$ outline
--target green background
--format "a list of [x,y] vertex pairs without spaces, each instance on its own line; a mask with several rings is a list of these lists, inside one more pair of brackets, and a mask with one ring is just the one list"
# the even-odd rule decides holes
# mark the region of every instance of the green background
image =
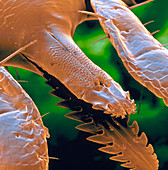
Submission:
[[[53,89],[44,83],[45,81],[42,77],[22,69],[17,69],[22,80],[28,81],[28,83],[20,83],[27,93],[30,95],[37,106],[41,114],[50,113],[43,118],[44,125],[48,128],[51,136],[48,140],[49,150],[49,156],[58,157],[58,161],[54,160],[50,160],[50,170],[64,170],[68,169],[73,170],[99,170],[103,169],[122,170],[125,168],[120,167],[120,163],[114,162],[109,160],[110,155],[104,154],[96,149],[102,145],[100,145],[84,140],[90,134],[80,132],[74,128],[80,123],[64,117],[64,115],[70,111],[59,107],[54,104],[61,100],[47,93]],[[140,128],[140,132],[145,132],[150,143],[152,144],[160,162],[160,169],[164,170],[168,169],[168,109],[165,105],[162,100],[154,96],[151,92],[144,88],[142,94],[142,86],[131,77],[126,70],[123,65],[115,50],[107,38],[93,45],[95,41],[105,36],[104,32],[97,21],[90,21],[79,25],[74,36],[74,40],[89,58],[109,74],[122,86],[125,91],[130,91],[131,98],[135,100],[138,109],[140,96],[142,96],[141,105],[139,114],[131,115],[130,125],[133,120],[137,120]],[[144,23],[152,20],[156,21],[146,26],[151,33],[157,30],[161,31],[153,36],[158,39],[163,44],[168,43],[168,0],[156,0],[147,5],[142,6],[132,10],[140,19]],[[15,79],[18,79],[14,68],[9,68]]]

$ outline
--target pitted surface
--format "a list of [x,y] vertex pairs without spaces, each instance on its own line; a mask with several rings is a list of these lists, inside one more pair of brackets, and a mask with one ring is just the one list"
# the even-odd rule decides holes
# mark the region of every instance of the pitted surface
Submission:
[[32,169],[43,170],[48,170],[48,150],[46,138],[49,137],[48,129],[43,125],[39,112],[33,102],[30,98],[21,87],[4,68],[0,67],[0,149],[0,170],[21,170],[25,169],[28,170]]
[[[113,115],[122,116],[135,111],[135,106],[129,97],[115,81],[105,72],[91,61],[80,49],[75,43],[72,38],[74,30],[79,23],[87,19],[87,15],[79,13],[80,10],[85,10],[85,0],[68,0],[64,1],[52,0],[47,1],[43,0],[34,1],[28,0],[25,2],[19,0],[17,1],[10,1],[11,3],[6,2],[2,12],[1,19],[3,20],[6,16],[11,15],[11,16],[0,29],[0,37],[5,40],[6,39],[16,46],[22,46],[31,41],[37,40],[37,42],[23,52],[26,57],[48,73],[58,79],[78,98],[90,103],[96,108],[103,109]],[[31,70],[31,68],[28,64],[25,68],[20,62],[24,57],[20,58],[14,58],[8,63],[13,65],[19,66],[25,69]],[[95,96],[99,95],[99,100],[95,102]],[[111,87],[115,87],[113,92]],[[91,94],[96,94],[93,98]],[[99,105],[95,106],[95,103],[99,103]],[[107,100],[111,101],[110,105]],[[6,15],[2,14],[6,11]],[[121,103],[127,103],[127,107],[126,105]],[[128,107],[130,108],[128,112]]]

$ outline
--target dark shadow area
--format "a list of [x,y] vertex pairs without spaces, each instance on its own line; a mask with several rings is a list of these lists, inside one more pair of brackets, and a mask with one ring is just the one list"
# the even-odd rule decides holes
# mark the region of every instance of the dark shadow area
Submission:
[[[57,145],[54,146],[49,144],[49,153],[50,157],[55,156],[59,158],[59,160],[50,160],[49,166],[49,170],[55,170],[53,169],[62,170],[101,170],[106,169],[115,170],[117,166],[119,167],[119,163],[109,160],[110,155],[108,155],[102,152],[98,151],[98,147],[99,148],[104,145],[101,145],[87,141],[86,138],[90,136],[89,134],[80,131],[78,137],[74,140],[70,140],[61,135],[57,137]],[[120,168],[116,170],[126,170],[126,168]]]

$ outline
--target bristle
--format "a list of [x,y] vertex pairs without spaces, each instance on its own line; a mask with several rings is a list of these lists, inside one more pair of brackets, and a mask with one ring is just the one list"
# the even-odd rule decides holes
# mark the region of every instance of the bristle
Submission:
[[109,38],[109,36],[106,36],[100,39],[95,41],[93,44],[94,45],[98,42],[105,39]]
[[159,32],[161,30],[158,30],[153,32],[150,34],[153,35]]
[[0,62],[0,66],[2,66],[9,60],[18,54],[23,51],[27,48],[32,45],[36,42],[38,41],[36,40],[33,41],[26,45],[22,47],[10,55]]
[[17,75],[18,79],[21,80],[19,74],[19,73],[16,67],[14,67]]
[[156,21],[153,20],[151,21],[150,21],[146,23],[142,24],[145,26]]
[[24,80],[17,80],[17,82],[22,83],[28,83],[28,81]]
[[129,8],[129,9],[133,9],[143,5],[151,2],[155,0],[147,0],[147,1],[134,5],[130,7]]
[[163,47],[168,46],[168,42],[167,44],[164,44],[162,45]]
[[50,159],[55,160],[59,160],[59,158],[53,157],[48,157],[40,156],[40,158],[45,159]]
[[46,113],[40,117],[42,118],[51,113],[49,112],[47,113]]
[[104,19],[102,20],[107,20],[107,18],[105,17],[92,12],[86,11],[77,11],[84,14],[93,16],[99,18]]

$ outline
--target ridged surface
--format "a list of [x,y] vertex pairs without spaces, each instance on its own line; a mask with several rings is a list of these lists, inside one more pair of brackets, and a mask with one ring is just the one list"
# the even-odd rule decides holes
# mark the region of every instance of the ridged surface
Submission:
[[[79,99],[92,104],[94,109],[100,109],[107,113],[117,117],[122,116],[123,118],[128,114],[135,113],[135,105],[133,100],[130,100],[129,92],[125,92],[118,83],[117,83],[105,72],[91,61],[81,50],[72,39],[73,33],[77,25],[85,19],[87,19],[87,15],[78,12],[85,9],[85,5],[84,0],[68,0],[64,1],[56,0],[43,1],[45,0],[31,1],[19,1],[12,0],[11,3],[5,0],[3,6],[0,10],[0,20],[3,24],[0,27],[0,34],[2,46],[5,40],[7,44],[15,44],[15,47],[24,45],[28,42],[35,40],[38,41],[28,48],[23,52],[25,56],[51,75],[52,75],[58,79]],[[16,66],[33,71],[38,69],[32,69],[31,64],[22,56],[22,58],[14,58],[5,64]],[[23,60],[30,64],[26,65],[26,66],[19,62]],[[7,20],[4,18],[8,17]]]
[[124,91],[118,83],[113,80],[110,76],[99,67],[92,62],[80,49],[69,35],[65,34],[59,34],[54,29],[52,29],[54,36],[50,33],[46,31],[42,34],[38,41],[42,43],[37,43],[32,46],[33,50],[32,54],[25,52],[24,53],[25,56],[44,70],[51,75],[55,77],[71,91],[77,98],[85,101],[92,104],[95,109],[99,109],[103,110],[107,113],[111,114],[118,117],[120,116],[124,117],[128,112],[128,114],[135,113],[135,106],[134,101],[131,101],[130,98],[129,93]]
[[[102,111],[93,109],[91,104],[78,99],[62,84],[56,79],[52,76],[44,72],[44,76],[48,81],[46,83],[55,89],[51,93],[65,100],[58,103],[56,105],[75,111],[70,113],[65,116],[71,119],[76,120],[81,122],[85,122],[85,123],[77,126],[76,128],[80,130],[94,134],[94,135],[86,139],[90,141],[105,145],[106,146],[99,149],[103,152],[116,155],[109,158],[112,160],[118,161],[123,163],[121,166],[132,169],[141,170],[157,170],[159,165],[158,164],[157,156],[156,155],[151,144],[149,144],[146,136],[144,132],[138,137],[139,129],[137,122],[135,122],[130,126],[128,126],[129,116],[128,114],[124,119],[112,117],[111,115],[106,114]],[[63,93],[58,93],[61,91]]]
[[[102,136],[95,136],[88,139],[98,143],[108,144],[112,142],[115,148],[111,153],[117,154],[121,151],[124,155],[124,162],[132,161],[130,165],[124,165],[131,168],[141,166],[142,153],[147,156],[142,160],[145,160],[142,165],[146,168],[150,167],[150,162],[155,170],[158,165],[157,159],[153,155],[153,151],[149,154],[146,148],[146,137],[143,136],[142,140],[138,141],[136,146],[132,151],[131,149],[134,144],[134,138],[140,139],[136,133],[132,134],[133,130],[129,128],[127,124],[128,114],[134,112],[135,108],[134,102],[129,99],[129,93],[124,92],[120,86],[107,74],[97,66],[92,63],[79,48],[72,39],[73,32],[80,20],[81,16],[78,11],[86,9],[82,5],[77,6],[71,11],[72,4],[76,3],[66,4],[62,3],[62,7],[55,4],[55,1],[39,1],[41,4],[34,0],[27,9],[22,7],[18,11],[14,7],[15,12],[7,21],[1,29],[0,32],[3,38],[10,40],[11,43],[21,46],[30,41],[37,39],[37,43],[24,52],[25,59],[38,66],[44,71],[44,76],[48,81],[47,83],[55,89],[51,93],[64,99],[63,101],[58,103],[59,106],[63,106],[76,112],[66,115],[67,117],[86,122],[88,123],[77,128],[79,129],[93,133],[97,133],[100,129],[104,132]],[[35,3],[36,10],[30,9]],[[111,158],[122,162],[121,158]],[[13,63],[13,65],[18,65],[19,60]],[[46,8],[46,3],[46,2],[51,2],[47,4],[47,6],[52,8]],[[8,15],[1,17],[2,21]],[[133,156],[138,152],[138,158]],[[9,7],[8,14],[12,12]],[[120,117],[117,119],[111,116]],[[60,12],[59,14],[55,12],[55,10]],[[127,150],[130,156],[126,154]],[[110,151],[105,150],[108,154]],[[45,2],[45,6],[41,2]],[[71,13],[75,18],[71,17]],[[14,1],[18,3],[21,1]],[[137,128],[133,128],[137,131]],[[123,149],[123,143],[125,147]],[[83,0],[79,2],[84,2]]]
[[163,100],[168,107],[168,50],[161,45],[147,30],[142,24],[139,20],[128,8],[121,0],[91,0],[92,7],[96,13],[108,19],[105,20],[99,18],[102,28],[103,26],[104,31],[109,37],[109,39],[116,49],[124,64],[129,73],[139,82],[146,87],[157,96],[164,99]]
[[48,129],[44,126],[40,116],[40,113],[31,99],[25,92],[21,87],[13,78],[3,67],[0,67],[0,169],[3,170],[48,170],[48,161],[49,163],[48,154],[48,150],[46,138],[49,137]]
[[97,132],[101,130],[103,134],[97,134],[87,138],[87,140],[101,144],[107,145],[106,146],[99,149],[99,150],[104,152],[107,153],[115,155],[115,156],[110,157],[111,160],[122,162],[121,166],[132,169],[141,170],[157,170],[158,168],[158,162],[156,154],[154,154],[154,152],[153,148],[151,144],[147,145],[148,141],[146,136],[143,132],[139,138],[138,134],[138,130],[139,128],[137,122],[134,122],[131,127],[127,126],[125,127],[120,124],[120,120],[117,120],[113,119],[113,123],[110,122],[112,121],[107,121],[108,128],[101,126],[101,124],[95,124],[93,129],[92,121],[91,126],[89,123],[78,126],[77,125],[77,129],[84,131],[88,131],[89,133],[89,124],[90,126],[90,131],[92,133],[94,129],[98,129]]

